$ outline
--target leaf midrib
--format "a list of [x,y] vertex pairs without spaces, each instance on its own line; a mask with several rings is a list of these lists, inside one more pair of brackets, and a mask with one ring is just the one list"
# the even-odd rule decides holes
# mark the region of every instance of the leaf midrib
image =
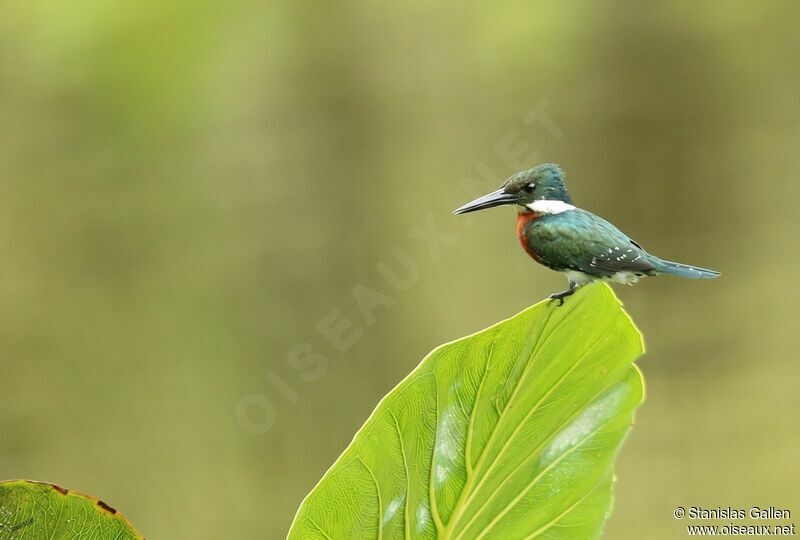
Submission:
[[[464,486],[457,500],[452,514],[443,533],[442,540],[449,539],[454,529],[455,524],[457,523],[467,506],[467,501],[463,501],[465,494],[472,492],[472,483],[477,475],[476,471],[480,470],[486,457],[486,452],[493,442],[498,431],[498,427],[508,409],[510,403],[512,403],[521,385],[521,381],[525,378],[527,372],[533,364],[536,355],[546,341],[552,334],[555,330],[551,330],[545,337],[540,336],[530,356],[527,364],[515,385],[514,389],[512,393],[501,412],[489,438],[482,449],[472,475],[468,476]],[[547,318],[542,326],[543,331],[547,327],[554,311],[550,310],[547,315]],[[478,404],[477,396],[471,414],[475,414]],[[481,481],[474,489],[476,490],[482,485],[483,477]]]
[[[536,403],[520,422],[501,449],[493,463],[499,462],[501,456],[524,423],[537,411],[545,400],[562,384],[565,379],[590,353],[603,337],[602,333],[583,353],[579,359],[558,379]],[[565,421],[552,431],[549,436],[544,439],[536,449],[510,472],[500,483],[501,484],[518,470],[522,465],[526,463],[542,449],[546,443],[550,441],[571,421],[601,394],[615,383],[609,383],[594,394],[580,407],[575,410]],[[464,525],[461,535],[469,527],[497,492],[486,499],[472,515],[471,519]],[[463,504],[467,506],[473,499],[479,485]],[[492,468],[486,471],[484,478],[488,478]]]

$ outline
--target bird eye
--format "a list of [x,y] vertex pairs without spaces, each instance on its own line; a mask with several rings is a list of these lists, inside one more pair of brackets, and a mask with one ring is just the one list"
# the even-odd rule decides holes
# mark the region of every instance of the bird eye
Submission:
[[531,193],[534,191],[535,187],[536,186],[532,183],[528,183],[522,188],[525,192],[530,193]]

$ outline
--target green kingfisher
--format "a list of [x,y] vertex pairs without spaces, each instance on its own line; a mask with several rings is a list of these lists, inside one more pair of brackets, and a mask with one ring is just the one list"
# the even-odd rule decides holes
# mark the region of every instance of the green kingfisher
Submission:
[[568,290],[550,295],[550,299],[558,299],[560,305],[582,285],[599,280],[628,284],[636,283],[641,277],[670,274],[693,279],[712,279],[720,274],[715,271],[664,260],[648,253],[637,243],[606,220],[573,205],[565,184],[563,171],[555,164],[542,164],[526,171],[519,172],[506,180],[501,188],[456,209],[453,214],[461,214],[502,205],[518,205],[517,235],[523,249],[538,263],[565,274],[569,282]]

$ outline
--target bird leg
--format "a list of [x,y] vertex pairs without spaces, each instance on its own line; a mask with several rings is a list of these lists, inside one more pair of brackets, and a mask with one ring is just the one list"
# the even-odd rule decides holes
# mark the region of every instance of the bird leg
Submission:
[[552,294],[548,297],[552,300],[559,300],[559,307],[564,304],[564,298],[572,295],[575,293],[577,286],[575,282],[571,281],[570,280],[568,290],[557,293]]

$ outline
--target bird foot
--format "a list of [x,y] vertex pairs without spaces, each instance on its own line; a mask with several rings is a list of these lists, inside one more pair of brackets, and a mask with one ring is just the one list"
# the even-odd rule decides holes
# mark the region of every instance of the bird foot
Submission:
[[557,293],[551,294],[549,297],[550,300],[558,300],[559,302],[558,307],[563,306],[564,302],[564,298],[565,298],[574,294],[576,290],[576,284],[570,282],[570,286],[569,286],[568,290]]

